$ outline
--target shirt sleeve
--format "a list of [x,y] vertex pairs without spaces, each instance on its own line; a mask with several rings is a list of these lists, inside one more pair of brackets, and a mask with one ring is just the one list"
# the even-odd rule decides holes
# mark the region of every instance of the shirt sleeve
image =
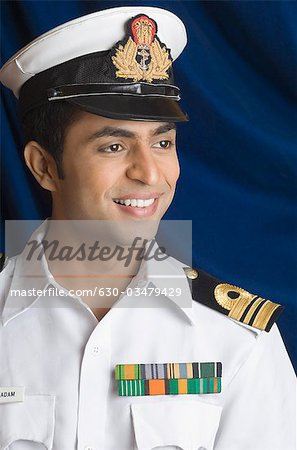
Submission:
[[269,333],[261,333],[249,357],[240,368],[226,388],[225,395],[226,396],[219,428],[213,450],[296,450],[295,434],[296,430],[296,390],[295,375],[277,326],[275,324]]

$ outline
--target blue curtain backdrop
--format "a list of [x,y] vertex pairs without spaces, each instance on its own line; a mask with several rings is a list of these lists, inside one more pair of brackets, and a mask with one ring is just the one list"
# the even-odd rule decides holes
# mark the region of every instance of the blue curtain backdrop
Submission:
[[[292,361],[297,365],[296,344],[296,256],[297,252],[296,169],[296,37],[297,10],[295,2],[169,1],[127,1],[1,1],[3,63],[14,53],[37,36],[64,22],[95,11],[117,6],[144,5],[167,8],[178,15],[184,22],[188,30],[189,42],[186,50],[176,63],[176,78],[182,88],[184,108],[188,111],[191,122],[179,127],[179,151],[182,167],[181,178],[175,200],[166,219],[193,219],[193,264],[222,279],[284,305],[285,310],[278,323]],[[18,122],[16,101],[7,90],[3,88],[2,119],[2,211],[5,219],[38,219],[47,217],[50,213],[49,198],[37,185],[25,167],[22,158],[22,137]],[[4,246],[4,240],[2,235],[2,251]]]

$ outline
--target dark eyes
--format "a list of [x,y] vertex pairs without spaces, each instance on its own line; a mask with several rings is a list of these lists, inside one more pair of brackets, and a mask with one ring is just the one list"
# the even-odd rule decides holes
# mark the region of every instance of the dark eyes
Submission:
[[[122,145],[116,143],[109,146],[99,150],[100,152],[109,153],[118,153],[122,151],[124,149]],[[162,140],[151,146],[154,148],[168,149],[172,147],[175,144],[170,140]]]
[[152,146],[155,148],[159,148],[166,149],[170,148],[173,144],[172,141],[168,140],[163,140],[159,142],[156,144]]
[[119,151],[120,149],[121,151],[121,145],[119,144],[113,144],[111,145],[105,149],[104,149],[105,151],[114,153]]

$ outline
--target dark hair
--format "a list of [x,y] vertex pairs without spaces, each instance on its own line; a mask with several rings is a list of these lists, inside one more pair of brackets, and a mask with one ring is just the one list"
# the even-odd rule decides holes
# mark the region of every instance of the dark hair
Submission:
[[34,140],[48,152],[54,159],[56,163],[58,175],[62,180],[64,177],[62,165],[64,140],[67,128],[77,119],[81,112],[81,110],[74,106],[64,101],[59,101],[45,104],[35,108],[28,112],[24,117],[22,121],[25,141],[25,146],[29,141]]

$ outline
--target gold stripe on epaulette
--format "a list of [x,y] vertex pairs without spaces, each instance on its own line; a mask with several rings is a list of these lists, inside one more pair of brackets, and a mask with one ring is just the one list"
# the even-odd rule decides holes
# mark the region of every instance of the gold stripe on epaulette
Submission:
[[255,297],[256,296],[252,296],[249,298],[246,296],[241,296],[243,297],[237,299],[236,303],[232,309],[229,313],[228,316],[236,320],[240,320],[247,308],[251,302]]
[[255,311],[260,304],[264,299],[260,297],[259,297],[251,307],[243,321],[244,323],[248,324],[252,317]]
[[259,329],[264,330],[265,330],[268,323],[273,314],[277,308],[281,306],[281,305],[272,302],[268,300],[262,307],[258,313],[252,325],[253,326]]

